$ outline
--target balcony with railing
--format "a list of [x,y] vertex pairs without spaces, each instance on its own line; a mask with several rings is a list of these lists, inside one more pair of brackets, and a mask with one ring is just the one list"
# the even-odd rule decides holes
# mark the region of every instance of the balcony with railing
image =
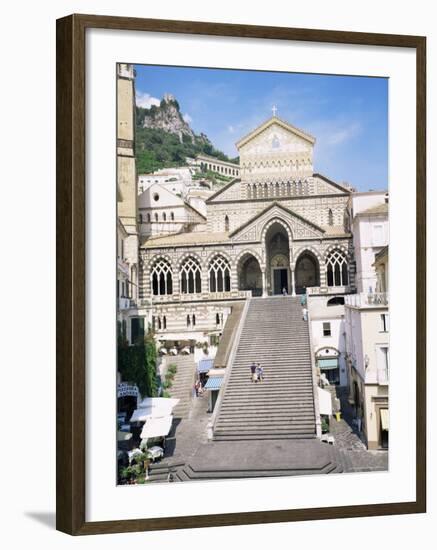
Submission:
[[387,307],[389,302],[388,301],[388,293],[383,293],[364,293],[350,294],[345,296],[345,305],[352,307],[360,308],[377,307]]

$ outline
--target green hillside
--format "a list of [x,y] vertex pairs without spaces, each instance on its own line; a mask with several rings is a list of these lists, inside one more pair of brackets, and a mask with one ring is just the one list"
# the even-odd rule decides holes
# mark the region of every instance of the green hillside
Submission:
[[216,149],[204,134],[198,135],[194,134],[187,124],[188,131],[192,134],[179,132],[179,134],[170,132],[161,128],[143,126],[146,115],[150,118],[151,114],[160,112],[161,116],[166,106],[158,107],[152,106],[150,110],[136,106],[136,133],[135,137],[137,169],[138,173],[148,173],[158,169],[180,166],[186,165],[185,157],[195,157],[200,154],[212,156],[224,161],[231,161],[224,153]]

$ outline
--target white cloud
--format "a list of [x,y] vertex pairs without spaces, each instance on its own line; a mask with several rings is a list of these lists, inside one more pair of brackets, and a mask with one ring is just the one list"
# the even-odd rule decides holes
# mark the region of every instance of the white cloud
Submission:
[[235,131],[235,130],[234,126],[230,125],[229,124],[227,128],[229,133],[233,134]]
[[136,91],[136,104],[137,106],[149,109],[152,105],[159,106],[160,104],[160,100],[156,98],[145,92]]
[[191,124],[193,120],[191,116],[187,113],[186,112],[183,116],[184,121],[188,124]]
[[342,143],[354,137],[360,133],[361,127],[359,123],[354,123],[347,127],[338,129],[329,134],[327,139],[327,143],[334,146]]

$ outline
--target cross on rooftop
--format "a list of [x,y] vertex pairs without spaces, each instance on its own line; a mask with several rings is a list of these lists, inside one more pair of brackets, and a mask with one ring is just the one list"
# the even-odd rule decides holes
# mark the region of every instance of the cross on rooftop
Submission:
[[273,116],[276,117],[277,108],[274,104],[272,108]]

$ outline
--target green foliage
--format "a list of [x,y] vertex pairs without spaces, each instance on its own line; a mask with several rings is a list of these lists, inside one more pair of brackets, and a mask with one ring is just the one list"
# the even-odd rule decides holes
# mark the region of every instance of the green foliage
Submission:
[[326,433],[329,432],[329,420],[325,417],[322,416],[321,419],[321,427],[322,433]]
[[149,173],[158,169],[182,166],[186,165],[185,157],[195,157],[199,154],[209,155],[224,161],[229,161],[228,157],[222,152],[214,148],[205,134],[195,135],[193,140],[189,134],[183,134],[181,139],[176,135],[157,128],[144,128],[143,124],[146,116],[153,118],[159,113],[173,105],[180,111],[177,100],[166,102],[162,99],[160,107],[153,106],[149,109],[136,106],[136,118],[135,153],[138,173]]
[[194,174],[191,179],[195,180],[204,179],[210,181],[215,185],[220,185],[224,183],[227,183],[231,181],[236,178],[233,176],[227,176],[217,173],[208,170],[207,172],[202,172]]
[[158,385],[156,370],[157,351],[155,342],[151,336],[147,336],[143,342],[130,346],[123,344],[119,345],[117,357],[118,369],[121,375],[123,381],[133,383],[137,385],[140,392],[143,397],[157,397]]
[[168,390],[164,390],[162,396],[166,398],[170,398],[171,396],[170,392]]
[[173,363],[169,365],[168,370],[167,372],[169,373],[176,374],[177,370],[177,365]]

